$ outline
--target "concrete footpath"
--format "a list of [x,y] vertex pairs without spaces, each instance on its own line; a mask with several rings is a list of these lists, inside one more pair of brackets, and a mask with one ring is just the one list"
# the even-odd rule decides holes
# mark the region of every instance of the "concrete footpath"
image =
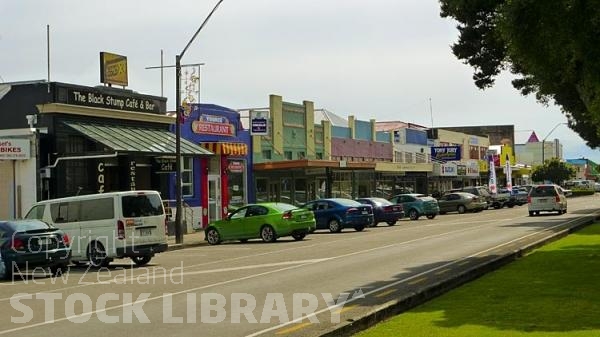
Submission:
[[168,241],[168,250],[170,251],[182,249],[191,247],[195,247],[209,244],[205,240],[204,231],[191,232],[193,233],[184,234],[182,243],[176,243],[176,239],[175,236],[168,236],[167,243]]

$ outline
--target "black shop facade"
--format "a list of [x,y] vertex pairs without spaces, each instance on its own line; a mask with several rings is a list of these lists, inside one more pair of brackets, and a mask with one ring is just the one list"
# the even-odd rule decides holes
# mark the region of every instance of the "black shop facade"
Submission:
[[[38,200],[42,200],[75,195],[131,190],[157,190],[167,200],[174,182],[176,137],[170,130],[176,119],[166,112],[166,98],[141,94],[129,90],[103,86],[89,87],[63,83],[39,81],[12,85],[10,95],[14,96],[10,101],[14,119],[28,122],[36,130],[38,163]],[[212,155],[209,151],[181,138],[181,149],[182,159]]]

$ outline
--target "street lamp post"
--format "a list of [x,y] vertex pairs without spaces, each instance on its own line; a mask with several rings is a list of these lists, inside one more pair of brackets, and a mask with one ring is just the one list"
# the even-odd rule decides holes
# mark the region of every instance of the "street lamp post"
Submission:
[[544,164],[545,160],[545,142],[547,138],[551,135],[558,126],[562,125],[566,125],[568,123],[563,122],[559,122],[561,123],[556,124],[547,135],[543,138],[542,143],[542,165]]
[[198,29],[184,48],[180,54],[176,55],[175,66],[176,76],[176,94],[175,98],[176,112],[176,126],[175,130],[176,142],[176,149],[175,153],[176,157],[176,205],[175,228],[176,243],[183,243],[182,208],[182,190],[181,167],[181,127],[180,123],[182,118],[180,90],[181,60],[188,48],[216,10],[223,0],[219,0],[205,19]]

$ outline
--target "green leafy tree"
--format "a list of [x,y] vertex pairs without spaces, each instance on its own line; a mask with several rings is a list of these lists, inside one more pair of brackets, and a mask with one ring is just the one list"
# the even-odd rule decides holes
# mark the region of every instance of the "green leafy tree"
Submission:
[[540,165],[533,168],[532,173],[532,180],[536,182],[550,181],[556,184],[561,184],[565,181],[569,180],[576,176],[576,170],[569,164],[561,161],[557,158],[553,158],[545,161],[543,165]]
[[597,148],[600,144],[600,73],[600,0],[440,0],[441,16],[455,19],[458,23],[459,39],[451,48],[456,57],[474,68],[473,78],[476,86],[483,89],[493,86],[495,78],[506,69],[517,76],[512,85],[524,95],[534,94],[537,100],[545,105],[553,102],[559,106],[569,122],[569,127],[579,134],[591,148]]

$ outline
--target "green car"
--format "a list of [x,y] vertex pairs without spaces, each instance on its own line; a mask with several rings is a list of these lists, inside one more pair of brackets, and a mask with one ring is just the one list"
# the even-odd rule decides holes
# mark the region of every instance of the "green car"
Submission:
[[290,235],[296,240],[302,240],[310,232],[314,231],[316,226],[313,212],[309,210],[301,209],[293,205],[282,203],[268,202],[270,203],[263,203],[251,204],[238,208],[224,219],[213,222],[205,229],[205,238],[212,246],[228,240],[238,240],[245,242],[249,239],[260,238],[265,242],[274,242],[277,238]]

